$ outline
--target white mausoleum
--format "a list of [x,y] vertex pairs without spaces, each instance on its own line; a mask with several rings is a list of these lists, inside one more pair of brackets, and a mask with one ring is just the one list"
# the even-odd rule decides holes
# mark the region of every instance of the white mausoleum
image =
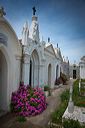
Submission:
[[54,88],[55,79],[59,77],[60,75],[60,71],[62,71],[62,58],[60,48],[54,48],[51,42],[50,43],[50,39],[48,39],[48,43],[47,44],[44,40],[40,41],[39,32],[39,27],[38,18],[35,14],[34,10],[33,9],[33,13],[31,25],[32,26],[28,27],[28,23],[26,22],[23,27],[22,35],[22,39],[20,40],[18,40],[18,38],[15,32],[10,24],[4,17],[5,13],[3,8],[0,8],[0,109],[7,110],[9,110],[9,106],[12,92],[16,90],[19,86],[20,81],[23,81],[25,85],[29,85],[33,87],[38,86],[42,87],[42,86],[46,85],[46,84],[50,86],[50,88]]
[[80,77],[81,79],[85,79],[85,57],[84,55],[81,59],[80,64],[79,62],[80,70]]

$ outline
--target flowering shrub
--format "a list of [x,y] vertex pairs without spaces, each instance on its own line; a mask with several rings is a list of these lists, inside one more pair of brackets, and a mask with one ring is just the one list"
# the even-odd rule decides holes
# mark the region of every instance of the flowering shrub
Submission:
[[39,114],[45,110],[47,105],[46,103],[46,99],[44,93],[41,88],[37,87],[35,88],[31,88],[28,86],[23,85],[25,84],[20,84],[19,89],[15,92],[12,93],[11,102],[11,111],[16,112],[18,115],[23,116],[33,116]]

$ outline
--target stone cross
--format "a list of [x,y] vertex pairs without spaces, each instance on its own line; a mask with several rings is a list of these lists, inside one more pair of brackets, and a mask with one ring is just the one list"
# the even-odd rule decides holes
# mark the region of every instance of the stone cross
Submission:
[[3,7],[0,7],[0,17],[3,17],[5,14],[6,16],[6,14]]
[[32,9],[33,9],[33,15],[35,15],[36,10],[34,6]]

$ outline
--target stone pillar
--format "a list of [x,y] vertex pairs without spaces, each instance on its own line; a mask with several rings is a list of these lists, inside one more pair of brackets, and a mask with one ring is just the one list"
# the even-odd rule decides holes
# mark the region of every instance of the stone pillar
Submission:
[[15,90],[17,90],[21,80],[21,56],[16,55],[15,58],[16,56],[16,66],[15,70],[16,68],[15,75],[15,81],[16,83],[14,87],[12,88]]
[[34,68],[34,80],[32,81],[34,81],[33,85],[34,87],[39,86],[39,65],[35,65]]
[[30,64],[30,56],[27,54],[25,54],[23,58],[23,62],[22,75],[22,81],[23,81],[25,85],[29,85],[29,76]]
[[72,95],[73,89],[73,85],[70,85],[70,97],[68,105],[68,111],[69,113],[73,113],[74,111],[74,104],[72,100]]
[[44,86],[44,80],[45,74],[44,69],[44,65],[40,65],[39,68],[39,86],[42,87]]
[[58,77],[60,77],[60,65],[59,63],[58,72]]

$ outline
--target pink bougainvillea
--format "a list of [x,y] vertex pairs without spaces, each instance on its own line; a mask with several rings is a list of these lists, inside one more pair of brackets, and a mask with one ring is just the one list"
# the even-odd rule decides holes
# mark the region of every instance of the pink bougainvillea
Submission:
[[30,86],[25,86],[24,84],[20,84],[19,89],[15,92],[12,93],[11,102],[11,110],[19,115],[24,116],[32,116],[37,115],[41,113],[45,110],[47,106],[46,102],[46,98],[44,94],[44,93],[41,88],[38,87],[34,88],[30,88]]

